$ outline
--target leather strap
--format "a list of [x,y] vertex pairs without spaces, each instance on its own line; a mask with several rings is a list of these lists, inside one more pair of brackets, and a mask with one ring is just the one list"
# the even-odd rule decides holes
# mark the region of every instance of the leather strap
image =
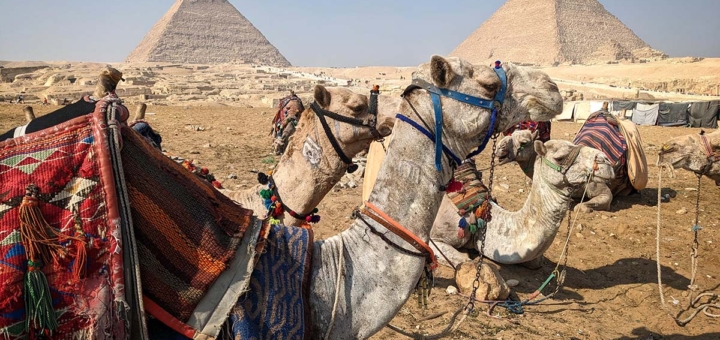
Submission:
[[429,265],[431,270],[437,269],[438,264],[434,253],[427,243],[418,238],[416,235],[401,225],[368,201],[366,201],[361,212],[374,220],[401,238],[425,255],[427,264]]

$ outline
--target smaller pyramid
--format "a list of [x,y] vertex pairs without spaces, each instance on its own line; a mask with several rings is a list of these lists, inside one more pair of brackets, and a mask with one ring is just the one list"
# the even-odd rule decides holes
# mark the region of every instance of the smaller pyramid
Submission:
[[190,64],[251,63],[280,67],[292,66],[288,60],[266,39],[264,35],[231,4],[226,0],[177,0],[164,16],[157,22],[140,43],[126,58],[126,62],[164,62]]

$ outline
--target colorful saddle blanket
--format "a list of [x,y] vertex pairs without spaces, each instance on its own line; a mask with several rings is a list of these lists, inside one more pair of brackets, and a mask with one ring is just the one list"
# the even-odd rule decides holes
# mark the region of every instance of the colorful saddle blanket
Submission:
[[607,157],[611,161],[616,173],[616,178],[621,178],[626,176],[626,172],[625,168],[627,145],[625,139],[618,126],[616,121],[609,121],[605,113],[601,111],[591,114],[588,118],[577,134],[573,142],[574,144],[588,146],[604,152]]
[[[148,313],[188,337],[216,337],[248,284],[268,227],[252,217],[252,211],[241,208],[204,181],[160,153],[130,128],[106,117],[109,105],[114,102],[113,116],[125,120],[130,115],[115,96],[98,101],[95,112],[44,130],[0,143],[0,335],[10,339],[44,337],[65,339],[70,338],[115,339],[143,337],[144,327],[138,279],[142,273],[142,298]],[[26,238],[20,227],[21,206],[29,183],[39,188],[37,212],[49,225],[45,232],[59,236],[42,244],[63,249],[62,256],[39,266],[27,257]],[[41,315],[32,304],[32,315],[40,315],[29,322],[26,299],[47,296],[34,294],[36,286],[27,291],[28,272],[38,273],[37,267],[46,278],[50,298],[46,304],[48,311]]]
[[[265,252],[259,259],[251,278],[248,292],[238,300],[228,321],[223,328],[221,338],[244,339],[305,339],[310,337],[309,308],[309,280],[311,276],[311,261],[313,238],[312,230],[302,228],[274,225],[270,227],[265,248]],[[161,323],[151,320],[149,326],[152,339],[168,339],[183,340],[192,338],[176,332]]]
[[[115,200],[116,190],[110,167],[111,162],[107,147],[108,141],[104,116],[109,102],[99,101],[95,113],[73,119],[57,126],[0,143],[0,337],[8,339],[38,337],[104,339],[123,338],[128,336],[127,309],[123,268],[123,249],[120,238],[119,213]],[[65,257],[43,265],[40,269],[47,279],[51,299],[50,314],[58,326],[48,328],[27,322],[28,312],[25,301],[30,297],[24,287],[29,260],[26,255],[25,237],[20,230],[20,207],[29,184],[35,184],[39,190],[37,206],[54,233],[69,237],[78,234],[86,244],[71,242],[58,243],[68,252]],[[85,249],[84,273],[73,272],[73,264],[79,258],[80,247]],[[80,231],[74,227],[76,219],[80,220]]]

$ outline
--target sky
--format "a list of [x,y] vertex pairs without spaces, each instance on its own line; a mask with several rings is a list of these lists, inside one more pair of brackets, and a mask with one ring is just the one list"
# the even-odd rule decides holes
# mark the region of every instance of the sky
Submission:
[[[447,55],[497,10],[505,0],[399,0],[377,1],[341,0],[310,0],[306,1],[280,0],[253,1],[229,0],[295,66],[353,67],[358,66],[415,66],[427,61],[432,54]],[[132,0],[110,1],[66,0],[0,0],[0,60],[25,61],[68,61],[121,62],[140,42],[145,35],[173,4],[175,0]],[[720,0],[599,0],[609,12],[615,15],[649,45],[672,56],[720,57]]]

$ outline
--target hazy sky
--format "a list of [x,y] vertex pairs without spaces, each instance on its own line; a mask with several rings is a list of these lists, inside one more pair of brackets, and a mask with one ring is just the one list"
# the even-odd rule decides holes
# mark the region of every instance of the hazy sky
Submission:
[[[248,1],[230,0],[232,4],[262,32],[294,66],[415,66],[428,60],[431,54],[448,54],[502,5],[505,0],[394,0],[388,1],[320,0],[299,1],[285,0]],[[131,0],[109,1],[69,0],[0,0],[0,60],[77,61],[120,62],[133,50],[158,19],[170,8],[174,0]],[[599,0],[602,4],[651,46],[673,56],[720,57],[720,0]]]

